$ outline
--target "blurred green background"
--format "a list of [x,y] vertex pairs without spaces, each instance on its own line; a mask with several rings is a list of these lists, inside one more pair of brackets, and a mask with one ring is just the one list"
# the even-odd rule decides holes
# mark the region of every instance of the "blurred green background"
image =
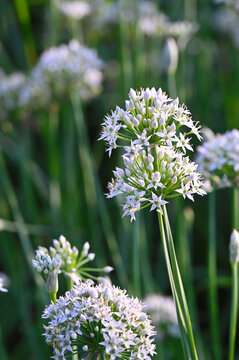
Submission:
[[[188,21],[195,24],[195,30],[185,38],[158,31],[152,35],[145,34],[139,25],[143,15],[139,13],[139,1],[87,1],[94,11],[80,21],[62,16],[57,6],[57,1],[37,0],[0,0],[0,68],[8,75],[17,71],[27,74],[36,64],[41,53],[47,49],[68,42],[74,37],[88,47],[96,49],[99,57],[104,62],[102,91],[99,95],[82,103],[70,96],[55,100],[50,107],[22,116],[16,111],[8,112],[0,121],[0,271],[6,273],[10,280],[8,294],[0,293],[0,360],[40,360],[50,358],[50,350],[41,335],[42,329],[41,313],[48,299],[42,282],[30,265],[34,249],[39,245],[48,247],[52,239],[64,234],[69,241],[80,248],[86,240],[90,242],[92,251],[96,253],[96,264],[100,266],[110,265],[115,268],[112,278],[114,283],[126,288],[132,294],[142,297],[152,292],[170,294],[168,278],[163,257],[156,216],[141,211],[139,224],[133,226],[128,219],[122,219],[120,204],[114,200],[105,200],[104,194],[113,169],[121,160],[114,152],[110,158],[106,155],[103,142],[98,142],[103,117],[118,105],[123,106],[130,88],[150,87],[161,88],[173,97],[178,96],[181,103],[185,103],[191,111],[193,119],[217,132],[223,132],[228,129],[239,128],[239,40],[238,21],[232,24],[239,15],[236,10],[213,1],[179,0],[154,1],[156,8],[167,16],[171,23],[178,21]],[[170,204],[170,212],[179,261],[199,346],[200,359],[214,359],[209,329],[207,260],[208,254],[208,198],[195,198],[195,203],[180,201]],[[230,303],[230,271],[228,248],[230,234],[232,230],[231,209],[231,190],[217,190],[217,259],[218,271],[220,340],[224,359],[227,353]],[[165,46],[168,37],[176,38],[179,50],[178,61],[174,72],[169,72]],[[140,268],[135,279],[132,262],[133,237],[139,234],[140,254]],[[118,6],[118,17],[114,21],[114,12],[110,12],[106,21],[102,15],[106,13],[107,6]],[[166,338],[163,348],[174,347],[178,352],[178,344],[172,344]],[[165,360],[175,359],[173,351],[164,351]],[[127,13],[135,16],[133,21],[127,19]],[[183,358],[181,353],[177,353],[177,360]],[[239,360],[239,349],[237,345],[237,357]],[[224,24],[220,25],[220,19],[224,19]]]

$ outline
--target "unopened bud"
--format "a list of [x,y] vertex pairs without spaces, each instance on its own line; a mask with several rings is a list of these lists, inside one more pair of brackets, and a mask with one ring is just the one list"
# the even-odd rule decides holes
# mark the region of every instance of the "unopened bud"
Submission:
[[234,229],[231,235],[230,240],[229,248],[230,256],[230,262],[233,263],[238,263],[239,261],[239,234],[237,230],[235,229]]
[[178,47],[176,42],[174,38],[168,38],[165,43],[162,54],[162,66],[164,71],[170,73],[170,74],[174,74],[176,72],[178,64]]
[[104,270],[105,273],[109,273],[113,271],[113,267],[109,266],[105,266],[103,270]]
[[58,291],[58,279],[59,267],[58,267],[53,270],[54,271],[49,272],[48,276],[47,276],[45,284],[46,286],[47,292],[50,294],[59,292]]

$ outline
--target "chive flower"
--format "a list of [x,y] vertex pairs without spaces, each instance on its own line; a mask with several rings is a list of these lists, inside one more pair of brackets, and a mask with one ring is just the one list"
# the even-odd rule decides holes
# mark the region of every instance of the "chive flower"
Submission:
[[196,161],[199,165],[199,169],[207,182],[207,190],[208,192],[218,188],[232,187],[234,186],[239,187],[239,130],[233,129],[232,131],[228,131],[223,134],[212,134],[209,140],[204,142],[202,145],[197,148],[197,154]]
[[154,331],[150,321],[147,315],[143,310],[143,304],[136,298],[132,298],[127,295],[125,290],[122,290],[117,287],[103,284],[98,285],[94,285],[93,281],[86,281],[74,286],[71,291],[67,292],[64,297],[60,297],[56,302],[56,304],[52,303],[46,307],[42,317],[48,320],[48,324],[44,326],[45,330],[44,335],[47,343],[53,346],[54,355],[51,358],[65,360],[73,353],[77,353],[80,359],[84,358],[105,359],[110,360],[121,359],[140,359],[149,360],[155,353],[155,346],[153,342]]
[[125,152],[122,156],[124,168],[117,167],[113,172],[114,178],[108,185],[109,189],[108,198],[120,195],[123,200],[123,216],[128,215],[135,221],[135,213],[141,209],[150,206],[150,210],[155,210],[162,213],[162,206],[166,204],[170,198],[182,195],[193,201],[194,194],[204,195],[203,185],[200,174],[197,170],[198,165],[191,161],[186,154],[187,150],[193,151],[189,136],[194,134],[201,140],[200,127],[191,118],[190,113],[184,105],[180,105],[178,99],[171,100],[161,89],[157,90],[148,88],[137,93],[131,88],[125,110],[118,107],[111,115],[106,116],[100,138],[106,141],[109,156],[115,148],[123,148]]
[[89,253],[90,245],[88,242],[85,243],[80,253],[78,249],[74,246],[72,247],[69,241],[68,242],[62,234],[57,241],[55,238],[53,241],[53,245],[48,249],[40,246],[36,252],[36,257],[32,260],[33,266],[42,276],[46,281],[46,285],[49,275],[52,279],[52,272],[57,273],[57,270],[73,280],[73,282],[77,282],[81,279],[92,279],[96,280],[99,278],[92,275],[92,272],[101,272],[107,274],[113,270],[113,268],[109,266],[105,266],[104,268],[95,268],[88,266],[89,262],[93,261],[95,257],[95,253]]

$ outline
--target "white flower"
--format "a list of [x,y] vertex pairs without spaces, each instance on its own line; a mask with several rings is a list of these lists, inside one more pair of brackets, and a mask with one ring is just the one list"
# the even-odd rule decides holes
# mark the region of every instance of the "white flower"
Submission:
[[[99,140],[103,139],[106,143],[107,149],[111,155],[112,150],[117,148],[119,140],[126,142],[125,149],[131,153],[136,151],[142,147],[146,147],[157,144],[170,146],[174,143],[176,147],[182,148],[184,152],[188,149],[192,150],[188,136],[190,134],[195,134],[200,140],[201,136],[198,124],[191,120],[190,113],[185,106],[179,105],[178,99],[172,100],[159,88],[156,92],[156,88],[148,89],[137,92],[131,89],[129,95],[130,100],[126,102],[126,110],[122,109],[117,106],[115,111],[111,115],[107,115],[104,119],[102,132]],[[183,135],[180,131],[181,126],[188,127],[188,132]]]
[[152,200],[148,200],[153,203],[152,204],[150,211],[154,210],[155,209],[162,214],[163,213],[162,210],[162,205],[164,205],[168,203],[167,201],[161,199],[162,195],[159,196],[159,197],[154,193],[152,193]]
[[65,15],[71,18],[80,20],[90,14],[91,10],[91,9],[90,5],[86,2],[82,1],[66,1],[68,2],[59,1],[61,2],[57,4],[60,11]]
[[39,108],[45,108],[51,104],[55,99],[62,100],[63,96],[68,96],[69,90],[75,90],[81,99],[86,100],[98,94],[101,89],[102,77],[102,71],[103,63],[98,57],[97,52],[80,44],[77,40],[73,39],[69,43],[48,49],[41,55],[37,64],[31,71],[29,77],[24,86],[19,93],[19,102],[21,107],[27,111],[39,110]]
[[60,297],[55,304],[50,305],[44,310],[43,318],[48,319],[48,325],[45,326],[45,331],[44,335],[47,343],[53,346],[54,354],[53,358],[58,359],[66,358],[73,350],[74,345],[79,343],[82,345],[77,347],[79,357],[91,356],[94,357],[108,355],[108,358],[112,360],[123,357],[129,359],[139,359],[143,352],[145,360],[150,360],[154,353],[155,346],[152,338],[155,333],[146,314],[143,311],[142,303],[137,299],[131,298],[126,294],[126,291],[110,285],[102,284],[94,286],[93,282],[85,282],[73,287],[71,291],[66,293],[65,297]]
[[209,184],[208,191],[213,189],[234,186],[239,186],[239,129],[233,129],[232,131],[228,131],[224,134],[216,134],[211,135],[209,140],[204,142],[203,145],[197,148],[197,154],[196,161],[199,165],[199,169]]

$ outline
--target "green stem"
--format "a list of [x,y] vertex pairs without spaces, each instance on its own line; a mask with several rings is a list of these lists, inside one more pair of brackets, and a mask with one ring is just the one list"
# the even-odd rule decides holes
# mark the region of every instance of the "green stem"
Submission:
[[176,301],[176,306],[178,315],[179,325],[181,321],[182,323],[181,327],[180,325],[181,335],[183,339],[186,345],[188,354],[187,359],[198,359],[197,353],[194,340],[190,316],[189,312],[186,298],[183,285],[179,268],[176,256],[172,234],[169,222],[166,207],[164,204],[163,209],[163,220],[166,231],[168,247],[169,252],[168,256],[169,258],[174,286],[174,289]]
[[234,360],[235,349],[236,331],[237,324],[238,308],[238,263],[232,263],[232,288],[231,309],[230,327],[229,346],[229,354],[228,359],[230,360]]
[[133,232],[133,259],[132,257],[133,263],[133,286],[134,294],[139,297],[141,296],[140,277],[140,261],[139,250],[140,244],[139,246],[140,236],[140,221],[139,212],[137,215],[137,219],[134,223]]
[[[176,307],[177,310],[180,307],[179,301],[176,290],[173,276],[170,258],[168,249],[167,240],[165,235],[165,231],[163,222],[163,218],[161,213],[158,213],[158,217],[159,225],[163,247],[165,258],[168,274],[171,288]],[[179,321],[179,324],[181,335],[181,339],[185,358],[189,360],[188,353],[184,333],[184,324],[182,324],[182,321]],[[179,320],[180,320],[180,313],[181,312],[177,311],[178,319]]]
[[213,192],[208,195],[209,207],[209,222],[208,235],[209,239],[208,244],[208,275],[209,287],[208,285],[209,293],[209,303],[210,325],[211,335],[212,339],[213,353],[215,359],[221,359],[221,350],[219,330],[218,315],[218,301],[217,278],[217,266],[216,259],[217,261],[216,238],[216,194],[217,193]]
[[233,228],[235,228],[238,232],[239,230],[239,189],[238,187],[234,187],[233,190],[233,212],[232,216],[233,220]]
[[50,297],[50,300],[53,301],[54,304],[56,304],[57,296],[56,297],[56,292],[52,293],[49,293]]

